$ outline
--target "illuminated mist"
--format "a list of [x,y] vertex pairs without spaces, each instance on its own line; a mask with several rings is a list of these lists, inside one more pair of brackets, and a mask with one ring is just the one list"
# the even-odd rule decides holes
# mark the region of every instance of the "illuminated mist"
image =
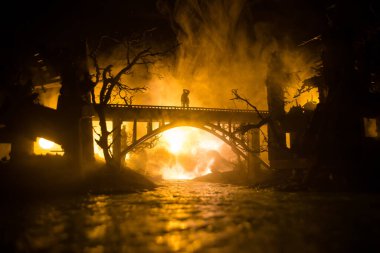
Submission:
[[132,154],[125,160],[128,166],[138,170],[142,173],[154,177],[161,177],[164,179],[192,179],[196,177],[208,174],[214,171],[222,172],[223,171],[232,170],[236,157],[225,143],[210,133],[204,132],[192,127],[177,127],[163,133],[157,146],[152,149],[143,150],[136,154]]
[[[143,101],[161,104],[179,104],[179,97],[183,88],[191,89],[190,100],[190,106],[233,108],[246,108],[246,104],[231,101],[231,89],[237,89],[254,104],[264,111],[267,107],[266,98],[266,86],[267,72],[271,54],[276,51],[280,54],[285,67],[283,71],[290,75],[284,84],[284,88],[290,88],[289,98],[293,96],[301,81],[312,76],[311,67],[315,65],[315,57],[310,55],[300,48],[292,48],[286,38],[281,41],[273,36],[271,24],[262,22],[252,23],[252,15],[246,0],[224,1],[202,1],[182,0],[176,2],[174,8],[169,8],[163,3],[158,5],[163,13],[171,17],[177,34],[177,39],[180,44],[176,57],[175,65],[170,72],[163,73],[164,79],[153,79],[150,83],[149,99]],[[312,98],[317,101],[319,96],[307,94],[305,98],[299,98],[297,102],[302,105]]]

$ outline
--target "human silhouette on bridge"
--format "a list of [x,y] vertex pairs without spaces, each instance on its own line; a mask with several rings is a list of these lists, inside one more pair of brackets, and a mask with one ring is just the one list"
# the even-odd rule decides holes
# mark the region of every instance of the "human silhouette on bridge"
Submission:
[[183,94],[182,92],[181,99],[182,107],[189,107],[189,95],[190,91],[187,89],[183,89]]

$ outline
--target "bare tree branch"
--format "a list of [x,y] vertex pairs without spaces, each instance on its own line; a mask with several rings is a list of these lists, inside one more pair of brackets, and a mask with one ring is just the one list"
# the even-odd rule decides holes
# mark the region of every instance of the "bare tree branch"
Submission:
[[297,89],[297,93],[292,97],[295,98],[296,98],[300,96],[304,93],[311,91],[311,90],[316,88],[317,87],[309,86],[308,86],[304,84],[304,85],[301,86],[301,88]]
[[[160,138],[160,137],[158,134],[150,139],[138,145],[129,151],[130,152],[137,153],[141,151],[146,149],[150,149],[156,146]],[[123,151],[122,154],[124,153]]]
[[264,117],[255,105],[254,105],[247,99],[240,96],[237,89],[232,89],[232,93],[234,96],[235,97],[230,100],[239,100],[244,102],[249,106],[254,109],[254,110],[257,114],[261,120],[259,123],[255,124],[251,124],[243,125],[237,128],[233,133],[240,133],[244,134],[251,129],[258,128],[259,128],[264,125],[269,123],[270,119],[271,121],[270,117]]
[[94,127],[92,127],[93,131],[96,135],[100,137],[101,135],[102,134],[98,133]]
[[318,35],[314,37],[313,38],[303,42],[297,46],[303,46],[309,44],[310,42],[317,41],[321,41],[322,37],[321,35]]
[[[98,44],[90,54],[89,56],[93,63],[95,73],[92,77],[91,87],[91,100],[98,115],[101,129],[101,134],[96,133],[100,138],[95,142],[103,149],[103,153],[107,163],[113,163],[113,157],[110,148],[114,144],[114,140],[119,137],[115,136],[109,144],[108,136],[114,132],[116,128],[115,128],[110,132],[107,130],[105,110],[107,105],[112,102],[117,102],[121,100],[126,104],[132,104],[133,97],[138,93],[146,91],[147,87],[144,85],[140,87],[132,87],[121,80],[124,75],[133,75],[132,71],[135,66],[141,64],[145,65],[148,71],[148,65],[154,64],[154,63],[160,56],[164,56],[174,49],[177,45],[164,51],[158,52],[154,52],[144,41],[147,37],[148,33],[154,30],[149,30],[143,34],[130,36],[126,41],[122,41],[106,36],[102,36]],[[113,71],[113,65],[109,64],[104,68],[101,67],[98,61],[98,55],[103,43],[107,39],[122,45],[126,50],[126,65],[114,74]],[[142,148],[152,146],[154,142],[154,138],[152,141],[148,142],[141,146]],[[95,88],[98,84],[100,87],[99,95],[95,94]]]
[[232,93],[235,97],[229,100],[239,100],[243,101],[249,106],[254,109],[254,110],[262,120],[263,118],[264,120],[264,116],[262,116],[261,112],[258,110],[256,106],[250,103],[248,99],[241,97],[238,93],[238,89],[232,89]]

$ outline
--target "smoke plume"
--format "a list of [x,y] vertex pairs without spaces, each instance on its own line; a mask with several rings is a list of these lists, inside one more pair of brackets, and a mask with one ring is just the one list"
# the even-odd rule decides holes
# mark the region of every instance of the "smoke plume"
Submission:
[[[315,63],[315,57],[302,48],[296,47],[292,41],[285,36],[281,37],[275,35],[274,23],[260,21],[255,21],[250,2],[245,0],[219,0],[201,1],[195,0],[167,1],[161,0],[156,3],[160,11],[169,18],[179,46],[174,54],[166,60],[157,62],[144,74],[136,69],[130,80],[132,84],[148,84],[148,92],[135,97],[134,104],[175,105],[180,105],[180,97],[183,89],[190,89],[190,106],[229,108],[246,108],[246,104],[232,100],[231,90],[236,89],[253,104],[263,110],[267,109],[266,82],[269,73],[268,68],[274,51],[279,56],[282,62],[278,80],[290,100],[288,107],[297,103],[302,104],[312,98],[317,100],[317,95],[307,94],[307,99],[299,97],[296,102],[293,98],[303,80],[310,77],[314,74],[310,69]],[[193,159],[184,156],[174,158],[163,146],[144,158],[136,158],[132,164],[139,164],[141,170],[151,167],[159,168],[165,165],[170,166],[178,162],[186,171],[198,166]],[[276,73],[270,72],[271,78],[276,79]],[[116,58],[114,53],[111,58]]]

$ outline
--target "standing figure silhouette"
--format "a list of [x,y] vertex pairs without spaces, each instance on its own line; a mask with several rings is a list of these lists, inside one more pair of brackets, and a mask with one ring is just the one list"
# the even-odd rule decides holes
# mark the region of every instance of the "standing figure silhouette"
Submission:
[[181,101],[182,107],[189,107],[189,95],[190,91],[187,89],[183,89],[183,92],[181,96]]

